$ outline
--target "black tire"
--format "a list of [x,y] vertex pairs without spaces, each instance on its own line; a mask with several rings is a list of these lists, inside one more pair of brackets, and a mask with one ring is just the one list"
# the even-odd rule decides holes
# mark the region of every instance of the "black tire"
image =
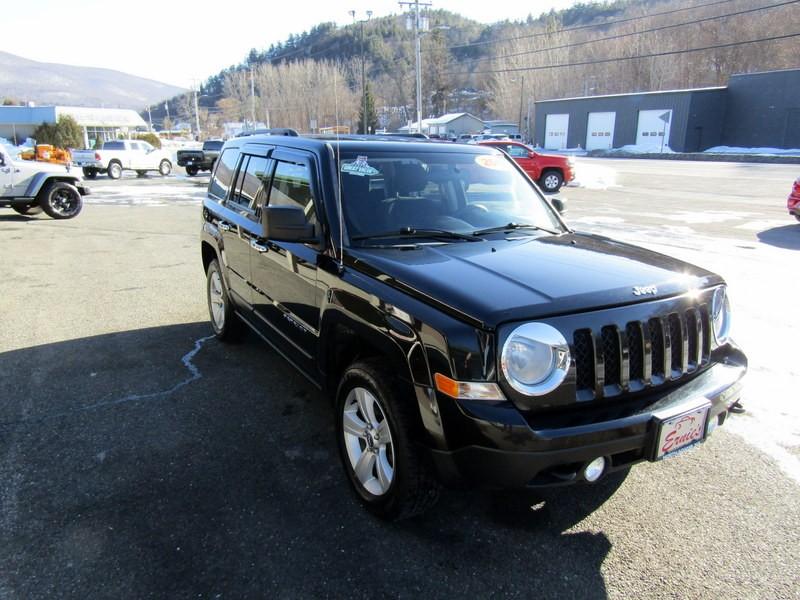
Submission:
[[794,215],[796,220],[799,222],[800,222],[800,215]]
[[[233,308],[225,281],[218,261],[214,258],[209,265],[207,271],[207,300],[210,322],[215,335],[219,339],[226,342],[232,342],[240,340],[245,332],[245,326],[236,314]],[[214,293],[215,287],[219,293]],[[217,311],[215,315],[215,306]]]
[[147,172],[146,170],[137,170],[136,173],[137,173],[137,177],[142,178],[146,176]]
[[198,167],[196,166],[187,166],[185,168],[187,175],[192,177],[196,176],[199,171]]
[[171,173],[172,165],[170,161],[164,158],[159,164],[159,173],[163,176],[167,176]]
[[38,199],[38,203],[47,215],[54,219],[68,219],[73,218],[81,212],[83,203],[81,194],[75,186],[65,182],[57,181],[50,184],[40,192]]
[[98,173],[98,169],[88,168],[83,168],[82,171],[85,178],[93,180],[97,177]]
[[[434,476],[429,460],[416,442],[421,429],[415,399],[399,393],[397,382],[388,367],[380,359],[369,359],[354,363],[345,372],[339,384],[336,399],[336,433],[342,464],[356,494],[371,512],[384,519],[395,521],[421,514],[432,507],[439,498],[440,485]],[[357,388],[365,389],[373,396],[390,432],[392,467],[391,482],[383,493],[376,494],[369,491],[357,476],[348,451],[348,443],[344,427],[344,413]],[[374,448],[371,436],[360,448],[364,454]],[[378,477],[377,466],[375,462],[368,468],[376,481]]]
[[42,207],[36,204],[32,205],[12,205],[11,208],[19,214],[27,216],[31,216],[39,214],[43,211]]
[[122,175],[122,166],[120,162],[117,161],[113,161],[109,163],[107,171],[108,177],[115,180],[120,178]]
[[538,182],[540,187],[544,192],[551,193],[557,192],[563,184],[563,176],[560,171],[554,169],[550,169],[544,171]]

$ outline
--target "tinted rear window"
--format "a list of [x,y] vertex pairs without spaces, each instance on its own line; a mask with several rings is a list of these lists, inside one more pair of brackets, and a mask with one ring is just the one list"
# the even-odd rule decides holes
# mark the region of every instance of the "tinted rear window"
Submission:
[[217,161],[217,165],[209,187],[209,194],[219,199],[224,199],[229,189],[239,153],[238,149],[234,148],[229,148],[222,153],[219,160]]
[[106,141],[103,145],[103,150],[125,150],[125,145],[123,141]]
[[223,142],[221,141],[208,141],[203,144],[203,150],[219,150],[222,148]]

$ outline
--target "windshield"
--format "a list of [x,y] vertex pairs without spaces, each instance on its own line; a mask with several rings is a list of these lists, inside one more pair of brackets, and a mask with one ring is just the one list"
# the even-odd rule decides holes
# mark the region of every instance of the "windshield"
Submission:
[[528,230],[563,232],[564,228],[555,214],[526,178],[517,171],[508,158],[501,154],[482,154],[454,152],[427,153],[387,152],[371,153],[367,156],[342,153],[340,169],[341,173],[344,217],[350,239],[365,240],[372,236],[382,236],[390,232],[409,233],[423,230],[481,235],[484,231],[496,228],[500,231],[509,224],[529,226]]

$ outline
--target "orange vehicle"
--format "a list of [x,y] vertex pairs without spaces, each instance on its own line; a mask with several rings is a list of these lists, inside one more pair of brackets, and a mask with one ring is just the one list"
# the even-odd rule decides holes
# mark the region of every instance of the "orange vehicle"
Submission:
[[71,155],[69,151],[49,144],[39,144],[32,148],[24,151],[20,154],[20,158],[24,160],[28,160],[66,165],[71,163]]

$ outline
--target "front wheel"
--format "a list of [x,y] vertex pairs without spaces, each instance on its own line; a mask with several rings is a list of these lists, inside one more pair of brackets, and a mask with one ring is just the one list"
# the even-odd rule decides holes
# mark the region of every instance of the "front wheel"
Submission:
[[160,162],[159,167],[159,173],[163,176],[168,176],[171,172],[172,166],[169,160],[164,159]]
[[93,180],[96,179],[98,173],[97,169],[91,168],[83,168],[82,171],[85,178]]
[[12,205],[12,209],[19,214],[27,216],[31,216],[39,214],[43,211],[42,207],[36,204],[32,205]]
[[119,179],[122,175],[122,167],[119,162],[113,161],[108,166],[107,171],[108,177],[115,180]]
[[82,196],[75,186],[65,182],[53,182],[50,186],[45,189],[39,200],[39,203],[45,213],[54,219],[68,219],[73,218],[79,214],[82,208]]
[[216,337],[223,341],[236,341],[244,335],[244,325],[235,313],[224,280],[218,260],[214,259],[208,266],[207,275],[207,301],[212,328]]
[[401,398],[396,393],[394,376],[381,361],[372,359],[355,363],[344,372],[337,394],[337,435],[342,463],[355,492],[370,511],[387,520],[397,520],[423,513],[437,502],[440,489],[425,456],[415,442],[415,433],[420,427],[414,414],[416,403],[412,398]]
[[539,181],[540,186],[545,192],[554,193],[559,190],[563,183],[563,177],[559,171],[553,170],[547,170],[542,176]]
[[800,215],[794,215],[796,220],[799,222],[800,222]]

